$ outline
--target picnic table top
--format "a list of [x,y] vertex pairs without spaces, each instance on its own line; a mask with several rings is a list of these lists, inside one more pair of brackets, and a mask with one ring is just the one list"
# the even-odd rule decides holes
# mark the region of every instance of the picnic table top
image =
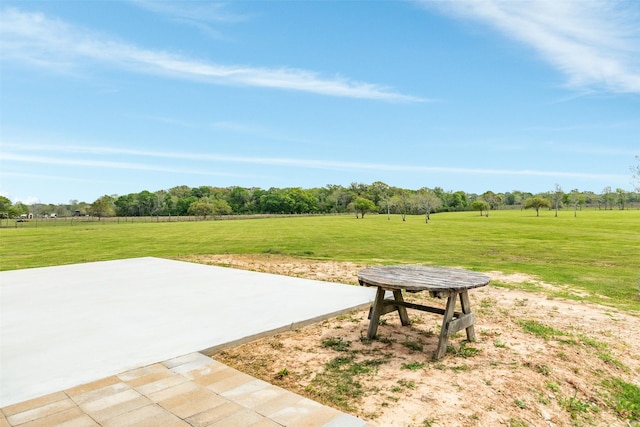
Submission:
[[438,292],[455,292],[485,286],[489,283],[490,278],[485,274],[457,268],[414,265],[393,265],[391,266],[377,266],[366,268],[358,272],[358,278],[361,285],[366,286],[375,286],[390,290],[398,290],[402,289],[413,292],[423,291]]

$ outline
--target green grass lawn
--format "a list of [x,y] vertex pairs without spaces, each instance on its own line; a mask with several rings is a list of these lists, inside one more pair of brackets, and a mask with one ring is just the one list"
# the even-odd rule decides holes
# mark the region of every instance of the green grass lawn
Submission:
[[[433,215],[430,223],[425,225],[423,216],[408,216],[404,223],[399,216],[367,215],[363,220],[351,216],[331,216],[253,219],[249,220],[157,223],[105,222],[71,222],[54,221],[20,224],[18,228],[11,227],[0,229],[0,269],[6,270],[145,256],[173,258],[190,255],[236,253],[276,253],[298,257],[375,264],[414,263],[464,267],[479,271],[499,270],[508,273],[518,272],[536,275],[540,279],[555,285],[564,285],[590,294],[584,299],[639,311],[638,284],[640,277],[640,210],[587,210],[579,212],[577,218],[569,211],[561,211],[557,218],[549,211],[543,211],[537,218],[534,211],[492,211],[490,217],[482,217],[476,212],[444,213]],[[575,298],[567,289],[560,287],[553,295]]]

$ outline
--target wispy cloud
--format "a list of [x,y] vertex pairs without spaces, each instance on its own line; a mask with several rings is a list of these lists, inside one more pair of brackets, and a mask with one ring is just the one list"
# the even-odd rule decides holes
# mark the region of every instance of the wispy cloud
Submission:
[[163,16],[171,21],[196,28],[204,34],[216,39],[222,39],[226,38],[220,31],[215,28],[214,24],[232,23],[236,23],[245,21],[249,19],[247,15],[231,12],[228,7],[228,3],[196,2],[174,2],[151,0],[130,0],[131,3],[141,8]]
[[280,143],[285,143],[301,145],[314,145],[316,143],[308,138],[295,137],[266,126],[252,124],[235,121],[217,121],[209,124],[210,128],[231,132],[235,134],[244,135],[258,138],[262,140],[268,140],[277,141]]
[[567,153],[578,154],[583,154],[599,156],[620,156],[632,158],[638,150],[629,148],[619,148],[612,146],[598,146],[579,144],[549,144],[544,147],[550,151]]
[[91,178],[78,177],[74,176],[64,176],[48,174],[42,174],[19,172],[9,172],[3,171],[1,176],[10,177],[17,177],[23,179],[30,179],[41,180],[54,181],[77,182],[95,182],[95,179]]
[[582,90],[604,90],[619,93],[631,93],[640,94],[640,3],[633,1],[580,1],[532,0],[522,1],[500,0],[467,0],[443,1],[416,0],[429,7],[435,7],[455,16],[478,20],[498,29],[508,37],[515,39],[533,48],[548,62],[567,76],[569,86]]
[[[70,146],[57,146],[14,144],[4,143],[5,151],[12,148],[23,151],[54,152],[65,157],[37,156],[7,153],[3,153],[3,160],[10,160],[20,162],[83,166],[108,168],[162,171],[168,172],[191,173],[188,171],[144,163],[120,162],[84,159],[69,159],[69,154],[82,154],[106,156],[130,156],[148,158],[176,159],[216,163],[236,163],[257,165],[351,171],[356,170],[367,170],[412,173],[427,173],[480,175],[493,176],[522,176],[572,178],[588,180],[618,180],[624,175],[587,173],[560,171],[549,171],[526,169],[493,169],[396,164],[386,163],[351,162],[280,157],[259,157],[218,154],[172,152],[168,151],[152,151],[112,147]],[[190,171],[199,174],[212,174],[207,172]]]
[[219,2],[175,2],[152,0],[130,0],[132,4],[147,10],[167,16],[177,20],[211,23],[221,22],[228,23],[236,23],[245,21],[250,18],[247,15],[233,12],[229,10],[227,3]]
[[151,164],[116,161],[111,161],[87,159],[75,159],[47,156],[42,156],[24,155],[8,153],[2,153],[2,160],[7,161],[48,165],[73,166],[82,167],[131,170],[138,171],[147,171],[197,175],[220,176],[237,176],[234,174],[206,171],[200,171],[196,169],[182,169]]
[[198,123],[166,116],[139,115],[137,114],[129,114],[128,117],[145,120],[186,128],[193,128],[202,127],[202,125]]
[[39,13],[26,13],[17,9],[3,9],[0,28],[2,61],[20,61],[53,69],[73,70],[81,67],[82,62],[88,60],[140,73],[162,75],[169,77],[222,85],[250,86],[298,91],[330,96],[396,102],[419,102],[425,100],[414,96],[402,94],[382,85],[356,81],[345,78],[327,78],[313,71],[291,68],[265,68],[236,65],[224,65],[196,60],[173,53],[146,49],[51,18]]
[[602,130],[639,129],[640,129],[640,122],[636,123],[629,121],[624,122],[620,121],[621,122],[601,122],[581,123],[571,124],[563,126],[554,126],[544,125],[530,126],[523,129],[527,131],[542,131],[565,132],[581,131]]

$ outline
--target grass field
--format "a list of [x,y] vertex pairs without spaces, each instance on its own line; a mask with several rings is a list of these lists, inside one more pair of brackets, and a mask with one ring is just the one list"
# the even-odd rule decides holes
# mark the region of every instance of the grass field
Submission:
[[[573,212],[563,211],[556,218],[551,211],[543,211],[538,218],[533,211],[492,211],[490,217],[482,217],[476,212],[444,213],[433,215],[430,223],[425,225],[423,216],[409,216],[404,223],[399,216],[367,215],[363,220],[350,216],[330,216],[254,219],[249,220],[157,223],[76,222],[72,225],[55,221],[22,224],[18,227],[0,228],[0,269],[6,270],[145,256],[175,258],[192,255],[235,253],[274,253],[306,258],[357,262],[371,264],[414,263],[464,267],[480,271],[498,270],[507,273],[517,272],[531,274],[558,287],[549,292],[554,296],[577,298],[574,291],[584,292],[583,299],[640,311],[638,292],[640,273],[640,210],[584,210],[574,217]],[[536,286],[524,284],[534,290],[544,290]]]

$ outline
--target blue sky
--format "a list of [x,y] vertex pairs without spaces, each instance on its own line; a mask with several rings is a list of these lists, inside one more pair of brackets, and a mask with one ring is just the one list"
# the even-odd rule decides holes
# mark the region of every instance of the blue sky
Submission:
[[0,192],[15,202],[65,203],[72,199],[91,202],[102,196],[168,189],[174,186],[316,187],[378,181],[404,188],[438,187],[469,192],[548,191],[556,187],[601,192],[604,187],[632,189],[630,167],[640,153],[640,2],[634,1],[349,1],[240,1],[236,2],[180,1],[4,1],[0,10]]

